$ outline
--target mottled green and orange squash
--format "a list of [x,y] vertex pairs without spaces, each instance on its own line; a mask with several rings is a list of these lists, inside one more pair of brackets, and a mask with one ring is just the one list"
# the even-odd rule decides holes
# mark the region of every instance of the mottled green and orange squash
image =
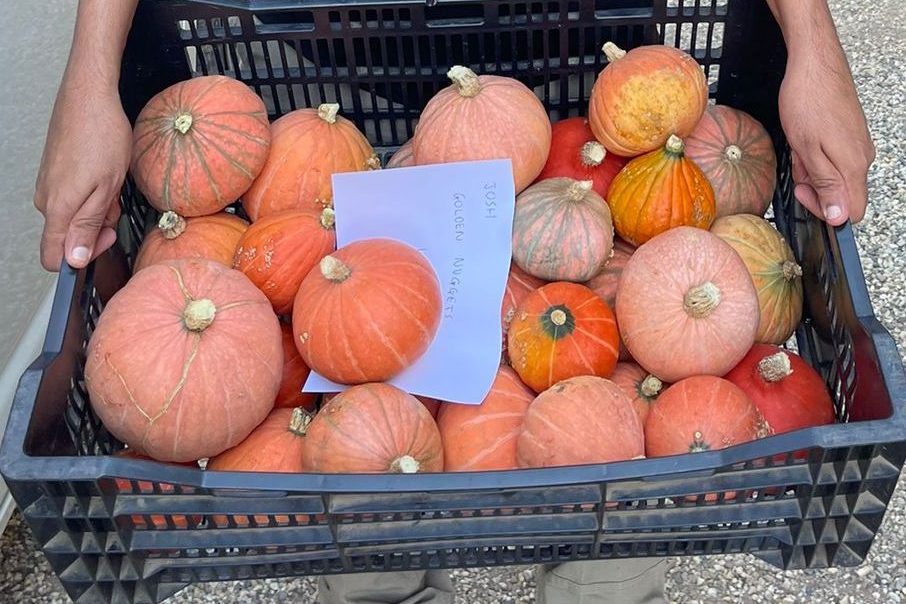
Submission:
[[512,250],[514,262],[527,273],[544,280],[584,282],[597,274],[611,254],[613,243],[613,227],[609,208],[601,196],[592,190],[593,181],[577,181],[570,178],[551,178],[532,185],[517,197],[514,217]]
[[151,205],[160,211],[171,211],[185,217],[213,214],[234,202],[247,190],[261,171],[268,157],[271,135],[264,103],[247,85],[228,77],[218,75],[198,77],[175,84],[156,95],[147,103],[137,118],[133,134],[131,172],[140,191],[144,194]]
[[610,376],[617,364],[619,336],[614,315],[605,302],[587,287],[570,282],[555,282],[544,286],[529,294],[517,309],[508,333],[508,351],[512,366],[523,382],[538,393],[564,379],[582,375]]
[[232,214],[221,212],[207,216],[184,218],[171,211],[163,212],[156,227],[147,233],[137,256],[133,270],[136,272],[147,266],[161,262],[183,258],[205,258],[218,262],[227,266],[231,266],[237,243],[248,227],[248,222]]

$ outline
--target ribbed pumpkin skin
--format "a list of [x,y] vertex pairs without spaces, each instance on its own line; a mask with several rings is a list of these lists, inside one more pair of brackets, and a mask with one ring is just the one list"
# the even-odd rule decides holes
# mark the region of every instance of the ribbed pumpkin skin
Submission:
[[637,249],[625,267],[617,295],[616,310],[622,337],[634,359],[644,368],[666,382],[675,382],[694,375],[723,375],[744,357],[753,344],[759,319],[758,301],[754,286],[743,262],[731,247],[707,231],[689,227],[678,227],[658,236]]
[[543,467],[613,462],[644,456],[645,450],[643,427],[627,395],[613,382],[599,377],[581,376],[562,381],[540,394],[531,404],[525,417],[522,430],[517,442],[517,461],[521,467]]
[[617,362],[619,337],[614,316],[607,304],[590,290],[582,285],[565,282],[556,282],[544,286],[528,295],[518,308],[508,333],[508,350],[512,366],[523,382],[538,393],[562,380],[582,375],[610,376]]
[[511,159],[516,193],[520,192],[536,179],[546,162],[551,144],[551,125],[544,106],[531,90],[515,79],[488,75],[477,76],[477,93],[471,97],[459,92],[475,85],[473,72],[457,73],[457,66],[450,70],[461,81],[465,80],[464,88],[455,83],[441,90],[429,101],[421,115],[413,140],[413,154],[416,165],[421,165],[474,160]]
[[715,216],[715,204],[713,191],[706,177],[694,163],[682,154],[682,141],[672,137],[666,146],[634,159],[628,163],[612,182],[608,198],[616,233],[632,245],[639,246],[660,233],[679,226],[691,226],[703,229],[709,228]]
[[[85,377],[93,408],[108,430],[136,451],[161,461],[183,462],[212,457],[242,441],[271,411],[280,382],[283,359],[279,324],[266,298],[240,273],[208,260],[177,260],[148,267],[138,273],[114,295],[102,313],[88,347]],[[211,300],[216,310],[213,321],[202,331],[189,330],[183,314],[197,307],[192,301]]]
[[525,413],[535,397],[534,393],[523,384],[513,370],[507,367],[500,367],[490,391],[480,405],[470,405],[450,403],[443,404],[438,412],[437,423],[443,443],[445,471],[468,471],[517,469],[516,442],[521,430]]
[[163,229],[158,226],[147,233],[137,256],[134,268],[134,273],[152,264],[183,258],[206,258],[227,266],[231,266],[236,247],[240,238],[248,227],[248,222],[234,215],[223,212],[206,216],[182,219],[185,227],[181,233],[177,234],[178,230]]
[[507,346],[507,335],[510,323],[515,315],[516,309],[528,294],[546,284],[546,282],[531,275],[522,270],[515,263],[511,263],[505,290],[501,311],[501,320],[503,341],[502,346],[502,358],[504,363],[508,363]]
[[389,169],[403,167],[415,166],[413,152],[413,143],[411,138],[410,140],[403,144],[391,157],[386,164],[386,168]]
[[802,271],[796,262],[792,250],[783,237],[768,221],[754,215],[740,214],[720,218],[712,225],[711,232],[731,246],[743,260],[752,278],[757,291],[760,311],[760,320],[756,336],[756,342],[782,344],[788,340],[800,322],[803,304]]
[[630,362],[619,362],[609,378],[625,392],[630,399],[643,425],[646,421],[652,404],[656,401],[660,393],[665,387],[661,381],[637,364]]
[[715,193],[716,213],[718,217],[736,214],[749,214],[763,216],[771,202],[776,184],[777,161],[771,137],[759,122],[746,113],[726,106],[717,105],[708,107],[695,129],[685,140],[687,157],[696,163],[708,179]]
[[271,152],[261,173],[243,197],[243,206],[253,222],[268,215],[291,209],[321,209],[332,206],[332,185],[331,178],[333,174],[377,169],[380,163],[368,141],[352,122],[340,115],[333,115],[329,105],[323,105],[318,109],[310,108],[293,111],[276,120],[271,126],[272,136]]
[[431,413],[414,397],[388,384],[371,383],[352,387],[336,396],[319,411],[308,428],[303,458],[304,471],[322,473],[408,473],[415,468],[399,461],[406,455],[416,462],[418,472],[438,472],[444,470],[443,449],[440,434]]
[[551,150],[545,165],[535,182],[539,182],[551,178],[566,177],[581,181],[586,180],[593,181],[593,191],[606,200],[611,181],[628,161],[628,159],[608,152],[595,138],[585,118],[575,117],[559,121],[552,125]]
[[302,387],[310,375],[310,369],[303,361],[296,347],[291,325],[287,323],[281,323],[282,342],[284,354],[284,362],[280,387],[275,402],[275,408],[289,408],[302,407],[310,411],[314,410],[317,404],[318,394],[301,392]]
[[138,116],[133,134],[131,172],[139,189],[143,192],[152,206],[161,211],[171,210],[186,217],[212,214],[235,202],[248,188],[261,171],[268,157],[271,135],[264,103],[246,84],[225,76],[203,76],[178,83],[162,91],[150,100]]
[[627,157],[633,157],[662,147],[672,133],[682,138],[691,133],[704,112],[708,97],[707,81],[698,62],[683,51],[668,46],[652,45],[634,48],[621,58],[611,60],[599,75],[591,92],[588,119],[590,127],[596,137],[610,152]]
[[[433,418],[437,418],[442,402],[437,399],[417,395],[413,395],[418,401],[422,403],[429,412]],[[332,393],[330,394],[325,394],[323,398],[323,404],[325,405],[338,395],[340,393]]]
[[652,406],[645,427],[646,454],[650,457],[657,457],[719,449],[753,440],[763,435],[764,421],[757,409],[742,390],[726,380],[712,376],[695,376],[680,381],[666,389]]
[[609,209],[602,197],[590,189],[592,181],[578,181],[568,178],[553,178],[532,185],[517,197],[514,217],[512,250],[514,262],[527,273],[544,280],[584,282],[597,274],[611,253],[613,242],[613,227]]
[[292,311],[294,300],[302,281],[322,258],[336,249],[333,209],[326,208],[320,211],[310,209],[285,211],[270,215],[255,222],[240,239],[235,252],[234,267],[244,273],[270,300],[276,313],[284,316]]
[[327,260],[310,272],[302,282],[295,300],[292,321],[297,347],[306,364],[323,376],[337,383],[350,384],[388,380],[413,363],[425,352],[433,340],[440,323],[442,305],[439,283],[432,267],[422,254],[408,245],[390,239],[369,239],[355,242],[336,251],[329,257],[349,269],[348,277],[338,282],[330,280],[322,270]]

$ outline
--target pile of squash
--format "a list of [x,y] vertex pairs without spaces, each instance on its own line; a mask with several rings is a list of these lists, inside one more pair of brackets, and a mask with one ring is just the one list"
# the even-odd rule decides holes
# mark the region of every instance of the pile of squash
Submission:
[[[396,240],[364,240],[336,250],[331,174],[381,168],[369,142],[333,103],[295,111],[269,124],[263,101],[241,82],[218,75],[178,83],[150,100],[135,124],[132,172],[137,185],[162,216],[139,250],[133,277],[105,307],[89,343],[85,379],[96,414],[133,455],[190,465],[207,458],[207,470],[291,472],[423,472],[490,470],[605,462],[718,449],[779,432],[834,422],[834,409],[822,379],[805,361],[783,347],[802,316],[802,272],[782,236],[763,217],[774,194],[776,161],[770,136],[753,117],[729,107],[708,105],[707,81],[695,60],[675,47],[645,46],[626,52],[609,43],[603,47],[609,61],[592,90],[587,116],[551,123],[537,95],[516,80],[454,67],[447,73],[452,83],[427,102],[413,138],[394,155],[387,168],[493,158],[510,158],[517,195],[513,231],[513,262],[500,315],[504,353],[491,391],[479,406],[420,399],[385,383],[417,360],[430,345],[441,321],[439,278],[420,252]],[[323,397],[300,392],[311,368],[350,389]],[[235,212],[239,200],[250,224]]]

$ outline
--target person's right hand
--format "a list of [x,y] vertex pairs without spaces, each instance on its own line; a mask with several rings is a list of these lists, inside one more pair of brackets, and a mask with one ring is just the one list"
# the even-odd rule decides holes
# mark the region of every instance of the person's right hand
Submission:
[[132,131],[116,92],[84,89],[67,82],[64,77],[54,108],[36,184],[34,204],[45,217],[41,246],[41,262],[46,270],[59,271],[64,256],[72,267],[81,269],[116,241],[115,225],[120,215],[118,197],[130,160]]

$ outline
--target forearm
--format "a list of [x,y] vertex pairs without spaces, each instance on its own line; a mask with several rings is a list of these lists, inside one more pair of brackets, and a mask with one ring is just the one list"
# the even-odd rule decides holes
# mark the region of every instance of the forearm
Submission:
[[790,58],[809,57],[819,57],[831,53],[842,55],[842,51],[831,14],[826,0],[765,0],[770,8],[782,31]]
[[79,2],[71,51],[63,81],[76,88],[83,88],[87,91],[101,91],[115,93],[118,85],[121,61],[127,37],[136,8],[138,0],[80,0]]

